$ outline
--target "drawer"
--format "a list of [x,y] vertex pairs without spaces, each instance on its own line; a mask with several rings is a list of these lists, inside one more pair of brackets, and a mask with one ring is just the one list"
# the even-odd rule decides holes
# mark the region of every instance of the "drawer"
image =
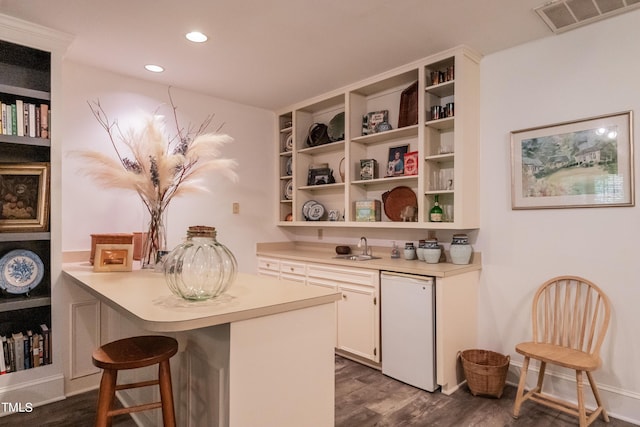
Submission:
[[297,275],[306,276],[306,264],[304,263],[295,262],[282,260],[280,263],[280,271],[284,276],[284,274],[289,275]]
[[262,271],[271,271],[275,273],[279,273],[280,269],[280,261],[277,259],[260,257],[259,259],[258,257],[258,269]]
[[307,274],[309,278],[325,279],[339,282],[350,283],[368,286],[378,286],[379,280],[379,271],[360,268],[336,267],[323,264],[307,264]]

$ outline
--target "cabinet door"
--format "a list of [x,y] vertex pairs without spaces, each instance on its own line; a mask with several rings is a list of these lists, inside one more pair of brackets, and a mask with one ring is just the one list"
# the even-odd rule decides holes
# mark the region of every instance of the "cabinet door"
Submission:
[[338,343],[337,348],[374,361],[379,363],[379,330],[376,326],[379,322],[377,299],[377,293],[375,288],[348,284],[341,284],[340,289],[343,295],[342,300],[338,302]]
[[308,284],[318,286],[333,287],[341,291],[343,295],[342,300],[337,303],[337,348],[376,363],[380,361],[379,351],[380,345],[380,321],[378,300],[379,288],[379,271],[361,268],[352,268],[308,263],[307,268],[307,276]]
[[[333,281],[319,278],[315,277],[308,277],[307,284],[311,286],[317,286],[333,290],[334,292],[337,288],[337,284]],[[337,316],[338,318],[337,311],[337,306],[336,309],[336,320],[335,341],[334,345],[337,349],[338,345],[338,335]],[[337,305],[340,303],[336,302],[334,303]]]

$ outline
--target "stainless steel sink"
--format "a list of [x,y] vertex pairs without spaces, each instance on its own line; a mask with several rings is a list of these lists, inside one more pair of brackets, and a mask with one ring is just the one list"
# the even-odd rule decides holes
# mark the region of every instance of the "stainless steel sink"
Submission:
[[363,261],[375,259],[379,259],[382,257],[370,256],[372,255],[356,254],[345,254],[343,255],[337,255],[333,258],[338,259],[339,259],[355,261]]

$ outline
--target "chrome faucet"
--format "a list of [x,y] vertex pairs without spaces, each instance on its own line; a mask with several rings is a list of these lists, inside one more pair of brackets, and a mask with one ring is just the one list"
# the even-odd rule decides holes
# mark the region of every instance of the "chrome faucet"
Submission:
[[369,252],[368,245],[366,237],[361,237],[359,242],[357,246],[359,248],[363,247],[363,250],[362,255],[369,255]]

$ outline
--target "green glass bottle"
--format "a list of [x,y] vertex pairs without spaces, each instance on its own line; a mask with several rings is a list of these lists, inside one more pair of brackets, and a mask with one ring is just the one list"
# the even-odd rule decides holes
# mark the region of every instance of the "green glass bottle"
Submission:
[[443,211],[439,204],[439,196],[435,194],[434,199],[434,205],[431,209],[429,215],[429,220],[432,222],[442,222],[443,220]]

